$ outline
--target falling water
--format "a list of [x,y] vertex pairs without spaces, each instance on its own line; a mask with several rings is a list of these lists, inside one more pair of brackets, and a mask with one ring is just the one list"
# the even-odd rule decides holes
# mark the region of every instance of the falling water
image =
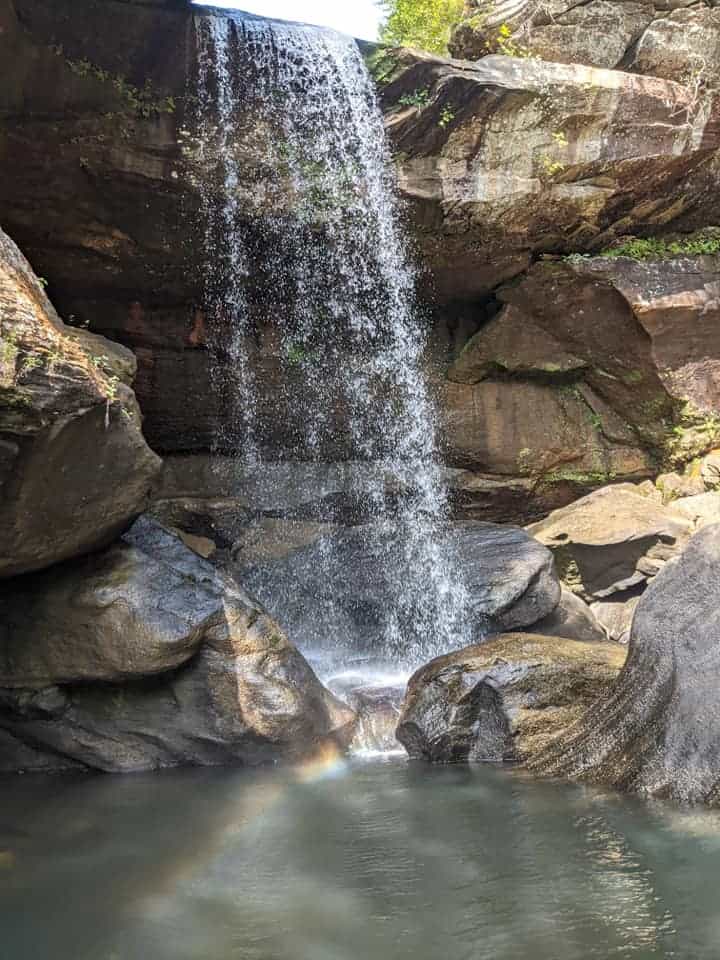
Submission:
[[[253,474],[255,484],[273,484],[277,461],[322,464],[333,460],[349,463],[353,496],[385,582],[381,646],[394,663],[414,664],[429,654],[463,645],[465,592],[447,531],[448,498],[438,454],[434,410],[422,370],[427,331],[414,299],[414,278],[401,232],[382,118],[371,81],[355,41],[327,30],[238,17],[197,16],[198,106],[193,150],[203,202],[209,338],[216,364],[215,381],[225,400],[225,416],[218,430],[218,449],[235,457],[237,470]],[[331,639],[313,634],[320,617],[307,597],[308,617],[297,641],[306,649],[328,643],[343,646],[342,624]],[[293,584],[264,583],[261,576],[252,585],[270,607],[282,611],[280,592]],[[320,563],[331,574],[342,561],[332,536],[321,540]]]

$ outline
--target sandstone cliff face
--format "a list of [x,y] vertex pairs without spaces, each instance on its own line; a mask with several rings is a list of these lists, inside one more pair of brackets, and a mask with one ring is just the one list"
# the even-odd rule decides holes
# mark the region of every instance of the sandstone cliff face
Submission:
[[[410,53],[382,54],[375,63],[404,195],[437,316],[427,366],[441,415],[443,445],[462,510],[487,519],[510,519],[520,503],[527,520],[608,479],[649,477],[672,457],[688,459],[707,444],[716,410],[713,259],[683,258],[668,265],[592,260],[578,265],[536,262],[545,255],[596,252],[629,234],[657,235],[717,222],[718,131],[712,102],[668,62],[667,69],[646,66],[652,51],[702,47],[697,30],[679,31],[669,46],[652,40],[675,18],[715,16],[709,7],[660,11],[642,4],[587,4],[566,14],[580,19],[573,37],[602,22],[606,36],[625,45],[613,18],[624,17],[634,38],[642,34],[632,73],[591,67],[616,67],[624,56],[553,55],[555,62],[519,56],[490,56],[475,64]],[[0,97],[6,136],[0,148],[0,203],[5,223],[44,277],[61,314],[131,346],[139,364],[135,383],[149,443],[161,453],[208,451],[216,437],[225,399],[211,385],[229,357],[215,354],[192,331],[204,328],[203,259],[195,232],[200,201],[192,147],[192,102],[185,99],[194,68],[194,13],[183,3],[130,4],[117,0],[52,3],[47,0],[4,0],[1,42],[16,64]],[[256,319],[253,343],[245,345],[258,387],[257,434],[268,457],[296,443],[304,425],[304,372],[280,354],[276,326],[283,313],[282,297],[272,277],[258,268],[249,279],[249,303]],[[258,136],[237,142],[247,160],[248,183],[261,174],[274,150]],[[343,438],[344,410],[328,410],[338,441],[321,451],[327,464],[345,463],[354,455]],[[556,10],[543,36],[555,30],[567,49],[568,25]],[[692,314],[692,350],[683,352]],[[281,183],[274,196],[285,216]],[[261,254],[263,229],[253,235]],[[629,346],[619,358],[616,338]]]
[[680,80],[703,71],[711,78],[720,56],[720,20],[712,2],[695,4],[688,0],[593,0],[580,4],[564,0],[467,0],[464,19],[456,26],[450,46],[452,56],[465,59],[475,59],[504,50],[522,56],[563,63],[576,63]]
[[109,543],[145,508],[153,482],[159,473],[160,461],[146,445],[141,430],[141,415],[134,396],[124,379],[131,379],[136,365],[131,353],[107,341],[68,329],[62,324],[30,266],[9,237],[0,231],[0,529],[0,577],[38,569]]
[[472,64],[401,50],[378,62],[388,131],[396,152],[400,190],[411,203],[421,245],[432,271],[436,294],[445,300],[477,297],[524,270],[535,255],[551,252],[582,252],[602,249],[619,236],[662,229],[700,207],[707,224],[720,219],[716,196],[707,203],[702,173],[720,146],[709,106],[680,83],[607,70],[505,56],[490,56]]

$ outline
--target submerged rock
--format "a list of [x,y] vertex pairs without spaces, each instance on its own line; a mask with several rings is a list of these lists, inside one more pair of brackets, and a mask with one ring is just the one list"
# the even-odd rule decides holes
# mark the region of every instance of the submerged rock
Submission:
[[720,525],[711,525],[696,533],[681,556],[669,563],[648,588],[638,604],[633,622],[627,663],[609,695],[592,706],[574,728],[568,730],[532,761],[531,769],[544,774],[575,777],[605,783],[621,789],[688,802],[720,803],[720,712],[718,708],[717,682],[720,634]]
[[471,646],[435,659],[415,673],[410,680],[396,735],[411,757],[439,761],[485,761],[526,760],[538,754],[548,741],[579,719],[596,698],[607,697],[624,660],[626,651],[614,644],[585,644],[570,640],[526,634],[506,634],[479,646]]
[[600,489],[568,506],[552,513],[548,518],[527,528],[529,532],[553,551],[561,579],[575,592],[590,601],[604,598],[646,582],[658,573],[668,559],[674,556],[683,548],[693,531],[693,524],[688,518],[644,496],[630,484],[618,484]]
[[129,351],[96,337],[84,337],[64,327],[29,265],[13,242],[0,230],[0,516],[0,578],[35,570],[106,545],[142,511],[161,464],[146,444],[141,431],[140,414],[133,393],[120,377],[131,377],[135,363]]
[[[414,649],[437,650],[439,639],[430,632],[446,611],[452,616],[454,588],[465,592],[458,602],[464,619],[454,627],[467,629],[474,638],[531,625],[556,609],[561,592],[550,552],[519,528],[491,524],[466,522],[442,524],[422,539],[433,547],[427,551],[414,550],[412,532],[400,523],[381,523],[341,529],[277,560],[235,569],[239,578],[263,600],[304,650],[315,650],[340,645],[360,651],[383,650],[389,641],[398,645],[389,652],[401,660]],[[447,593],[440,601],[447,609],[427,610],[425,584],[434,574],[444,578]]]
[[[309,756],[323,743],[345,746],[353,736],[355,714],[323,687],[305,660],[263,608],[160,525],[142,517],[119,544],[95,559],[94,573],[87,562],[71,564],[45,574],[24,579],[17,600],[7,597],[11,623],[5,624],[0,700],[0,730],[36,752],[58,758],[58,767],[69,761],[95,769],[123,772],[184,764],[256,763]],[[16,754],[7,748],[0,756],[5,770],[28,766],[26,751]]]

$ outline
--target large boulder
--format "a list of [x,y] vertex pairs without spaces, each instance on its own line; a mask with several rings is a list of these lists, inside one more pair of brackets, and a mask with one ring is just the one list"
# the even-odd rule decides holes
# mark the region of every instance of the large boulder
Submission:
[[29,265],[11,239],[0,231],[0,485],[0,527],[4,531],[0,551],[0,578],[35,570],[106,545],[127,527],[145,505],[161,464],[146,444],[141,431],[140,413],[133,394],[121,377],[132,378],[135,360],[129,352],[98,337],[87,337],[64,327]]
[[420,669],[410,679],[396,735],[412,758],[440,761],[526,760],[538,754],[550,739],[577,721],[596,698],[607,697],[625,658],[625,650],[614,644],[585,644],[563,639],[524,634],[508,634],[478,646],[472,646],[435,659]]
[[[187,764],[254,763],[307,757],[326,743],[343,748],[353,736],[355,714],[323,687],[305,661],[265,609],[156,522],[141,517],[118,545],[96,559],[95,571],[85,560],[22,579],[17,594],[4,597],[2,673],[0,677],[0,729],[5,734],[0,759],[4,769],[29,768],[77,764],[94,769],[122,772]],[[24,748],[15,752],[7,744],[18,742]],[[36,763],[27,759],[31,750],[39,754]]]
[[689,802],[720,803],[720,714],[718,710],[717,682],[720,636],[720,525],[708,526],[695,535],[682,555],[667,565],[648,588],[637,607],[634,618],[627,662],[610,694],[593,705],[575,726],[558,737],[530,766],[536,771],[554,776],[570,776],[609,784],[618,788]]
[[561,594],[550,551],[518,528],[482,523],[447,523],[421,529],[399,523],[380,523],[340,529],[276,560],[242,567],[242,553],[238,555],[237,577],[256,593],[304,650],[331,653],[338,644],[356,651],[358,658],[372,653],[391,655],[396,662],[417,663],[418,657],[450,648],[463,634],[477,641],[489,633],[520,629],[545,617],[557,607]]
[[576,593],[589,601],[601,599],[643,584],[656,575],[665,563],[683,549],[694,529],[692,522],[686,517],[643,495],[631,484],[620,484],[600,489],[568,506],[552,513],[548,518],[528,527],[528,532],[553,551],[560,578]]
[[633,72],[681,81],[697,92],[698,97],[702,97],[708,86],[712,88],[720,63],[720,10],[712,3],[693,4],[687,0],[670,0],[669,9],[660,9],[639,40],[628,52],[625,68]]
[[662,229],[701,204],[705,224],[720,221],[717,201],[706,195],[706,186],[690,176],[709,163],[720,142],[705,105],[686,87],[676,82],[612,71],[510,56],[488,56],[478,62],[452,61],[414,51],[397,51],[386,56],[382,94],[389,136],[396,152],[400,190],[411,203],[422,251],[432,270],[437,297],[450,300],[475,298],[526,269],[535,253],[587,251],[605,247],[615,236]]

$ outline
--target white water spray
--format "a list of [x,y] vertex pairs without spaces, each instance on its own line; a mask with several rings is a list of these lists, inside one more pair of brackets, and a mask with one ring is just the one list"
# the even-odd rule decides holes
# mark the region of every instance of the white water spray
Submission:
[[[382,567],[386,597],[380,629],[382,651],[396,663],[412,665],[431,654],[461,646],[467,637],[465,589],[446,529],[449,510],[435,430],[436,417],[423,372],[426,331],[414,299],[414,277],[403,240],[382,119],[371,80],[355,42],[327,30],[239,18],[200,15],[196,19],[198,58],[198,107],[195,142],[203,209],[210,344],[218,357],[216,383],[226,400],[227,417],[218,430],[218,447],[255,471],[255,482],[274,482],[269,462],[347,460],[364,465],[353,473],[354,495],[373,540],[373,563]],[[258,347],[258,327],[275,329],[279,370],[274,389],[287,403],[289,427],[267,422],[262,352]],[[282,614],[281,591],[294,589],[292,584],[263,583],[262,576],[253,584],[267,605]],[[313,597],[307,597],[308,619],[296,640],[306,651],[330,639],[313,635]],[[336,576],[339,559],[332,536],[322,542],[321,564]],[[341,623],[332,643],[344,644]]]

